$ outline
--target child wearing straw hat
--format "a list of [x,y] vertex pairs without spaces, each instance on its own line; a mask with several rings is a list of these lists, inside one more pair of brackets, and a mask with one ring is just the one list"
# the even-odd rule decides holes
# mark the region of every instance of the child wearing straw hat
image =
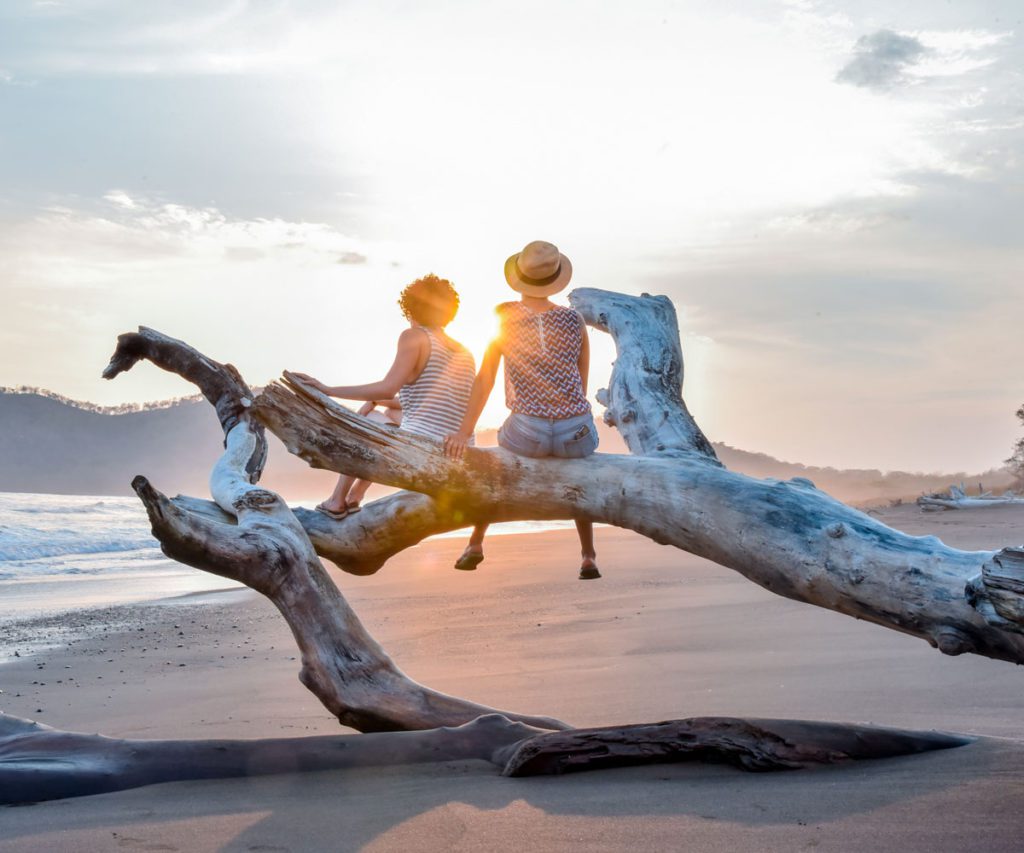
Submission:
[[[584,458],[597,449],[598,438],[586,389],[589,361],[589,341],[584,321],[577,311],[551,302],[549,297],[566,288],[572,276],[571,262],[551,243],[535,240],[505,261],[505,278],[511,288],[520,294],[520,301],[499,304],[500,332],[488,349],[475,379],[461,427],[445,438],[445,452],[450,458],[460,459],[492,390],[501,358],[505,359],[505,398],[510,414],[497,434],[500,445],[516,454],[531,457]],[[585,580],[600,578],[593,541],[593,522],[576,520],[582,555],[579,578]],[[466,549],[454,567],[472,571],[483,559],[483,542],[487,525],[476,526]]]

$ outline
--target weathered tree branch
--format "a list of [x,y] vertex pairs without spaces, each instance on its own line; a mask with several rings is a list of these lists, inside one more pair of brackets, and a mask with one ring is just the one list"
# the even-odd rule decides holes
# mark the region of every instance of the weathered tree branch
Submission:
[[[172,338],[147,327],[140,327],[136,333],[126,333],[119,336],[116,349],[102,375],[104,379],[112,380],[144,359],[165,370],[179,375],[196,386],[207,400],[213,405],[225,436],[242,420],[254,396],[234,366],[213,361],[182,341]],[[266,460],[267,446],[262,427],[251,423],[250,428],[255,438],[250,458],[245,461],[244,467],[251,484],[259,480]]]
[[920,732],[850,724],[792,720],[701,717],[646,725],[581,729],[540,734],[501,749],[499,756],[506,756],[503,776],[547,775],[640,764],[697,761],[729,764],[750,771],[801,769],[809,766],[890,757],[961,746],[971,742],[969,737],[935,732]]
[[0,713],[0,804],[22,803],[97,794],[171,781],[255,776],[294,772],[471,759],[495,761],[498,752],[537,734],[539,730],[492,713],[458,727],[405,732],[249,740],[125,740],[93,735],[65,732]]
[[[910,537],[816,490],[808,480],[758,480],[728,471],[705,455],[678,445],[674,453],[642,458],[597,455],[585,460],[525,459],[498,449],[468,449],[463,462],[449,462],[433,441],[376,426],[287,375],[284,383],[270,384],[254,405],[254,414],[295,453],[313,465],[428,494],[444,509],[485,514],[530,512],[532,518],[586,518],[623,527],[722,564],[780,595],[837,611],[925,639],[946,654],[970,652],[1002,660],[1024,662],[1023,638],[1007,628],[1005,616],[994,622],[970,604],[965,588],[994,553],[959,551],[932,537]],[[635,442],[642,446],[658,430],[641,428],[647,419],[684,424],[692,419],[682,409],[668,420],[659,413],[671,400],[665,395],[662,407],[637,407]],[[675,334],[674,323],[646,329],[648,347]],[[637,298],[616,295],[615,302]]]
[[640,298],[591,288],[573,290],[568,299],[590,326],[612,334],[617,355],[608,387],[598,392],[598,399],[606,408],[604,421],[618,428],[631,452],[636,455],[669,455],[680,452],[696,454],[718,462],[712,446],[689,413],[682,396],[684,366],[675,311],[668,297],[643,294]]
[[125,740],[61,731],[0,713],[0,804],[24,803],[103,793],[171,781],[240,777],[320,770],[474,759],[489,761],[503,768],[503,775],[522,777],[636,764],[687,761],[726,762],[745,770],[780,770],[957,747],[971,741],[965,737],[840,724],[779,720],[743,720],[711,717],[627,727],[544,732],[498,715],[486,715],[459,727],[407,732],[253,740]]
[[[132,483],[148,512],[154,534],[167,555],[183,563],[239,581],[269,597],[288,622],[302,654],[301,680],[341,722],[361,731],[426,729],[466,723],[480,715],[503,712],[429,689],[408,678],[371,637],[325,571],[299,521],[279,496],[250,482],[260,474],[266,445],[262,427],[250,418],[248,389],[231,367],[215,362],[182,343],[147,329],[137,335],[122,335],[105,376],[112,378],[151,354],[163,366],[198,384],[207,397],[215,402],[225,435],[225,450],[211,473],[211,493],[230,523],[210,512],[194,513],[186,502],[173,503],[139,476]],[[505,713],[507,717],[549,730],[567,727],[551,718]]]

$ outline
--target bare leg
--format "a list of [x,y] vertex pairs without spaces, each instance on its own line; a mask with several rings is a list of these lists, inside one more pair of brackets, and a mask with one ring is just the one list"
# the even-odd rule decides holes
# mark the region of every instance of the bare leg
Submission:
[[455,568],[462,570],[473,570],[483,559],[483,542],[488,526],[487,524],[479,524],[474,527],[468,543],[463,553],[455,563]]
[[596,551],[594,546],[593,529],[593,524],[590,520],[577,519],[575,522],[581,546],[582,558],[579,579],[596,579],[601,577],[596,564]]
[[489,525],[485,523],[474,526],[467,546],[467,550],[478,553],[482,553],[484,539]]
[[350,489],[345,499],[346,506],[350,508],[359,504],[363,500],[368,489],[372,485],[372,481],[364,479],[357,479]]
[[[331,496],[319,505],[323,508],[334,513],[342,513],[352,504],[358,504],[363,498],[371,482],[357,479],[348,475],[341,475]],[[376,423],[393,423],[392,419],[384,412],[374,409],[366,413],[366,418]]]

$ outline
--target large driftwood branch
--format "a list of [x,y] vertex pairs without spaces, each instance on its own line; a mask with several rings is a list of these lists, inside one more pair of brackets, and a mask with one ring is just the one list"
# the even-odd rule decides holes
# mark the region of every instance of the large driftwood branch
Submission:
[[912,732],[871,727],[782,720],[741,720],[726,718],[700,718],[648,725],[546,733],[498,715],[487,715],[459,727],[407,732],[252,740],[124,740],[62,731],[0,713],[0,804],[24,803],[103,793],[171,781],[240,777],[320,770],[475,759],[493,762],[508,776],[539,775],[635,764],[687,761],[726,762],[747,770],[776,770],[916,753],[965,745],[970,738],[930,732]]
[[462,724],[484,714],[499,713],[541,728],[558,729],[566,726],[554,719],[503,712],[426,688],[404,674],[365,629],[322,566],[301,524],[280,496],[251,482],[261,471],[266,447],[262,427],[249,416],[249,391],[233,369],[209,359],[181,342],[146,329],[137,336],[123,334],[104,376],[112,378],[151,354],[163,366],[196,383],[216,405],[225,433],[225,451],[215,465],[210,479],[211,494],[224,515],[194,512],[187,502],[173,503],[139,475],[132,484],[148,512],[153,530],[165,553],[175,560],[243,583],[267,596],[287,620],[302,654],[301,680],[342,723],[361,731],[423,729]]
[[[468,449],[463,462],[446,460],[435,441],[381,428],[286,375],[284,383],[270,384],[254,404],[254,414],[295,453],[313,465],[428,494],[446,511],[487,514],[529,512],[533,518],[585,518],[624,527],[727,566],[773,592],[920,637],[949,655],[969,652],[1018,663],[1024,662],[1024,639],[1003,615],[996,618],[984,604],[987,588],[967,585],[981,577],[982,566],[996,553],[953,550],[934,537],[914,537],[895,530],[821,492],[806,480],[758,480],[726,470],[699,449],[700,439],[679,439],[674,449],[644,458],[597,455],[585,460],[525,459],[498,449]],[[666,415],[673,398],[667,391],[657,406],[635,408],[633,443],[644,450],[667,422],[678,437],[691,417],[682,407]],[[630,331],[656,350],[677,334],[674,321]],[[606,306],[599,291],[585,291],[589,315],[614,312],[614,305],[635,298],[612,294]],[[638,422],[653,418],[658,422],[646,429]],[[652,314],[651,323],[672,314]],[[675,379],[662,384],[675,389]]]
[[684,365],[675,310],[668,297],[644,295],[640,298],[596,289],[575,289],[568,298],[590,326],[612,334],[617,354],[608,387],[598,391],[598,399],[606,408],[604,421],[618,428],[631,452],[636,455],[669,455],[680,452],[695,454],[717,462],[713,448],[688,411],[682,395]]
[[[393,553],[431,533],[479,520],[584,517],[616,524],[725,564],[775,592],[926,638],[949,655],[969,651],[1019,662],[1024,654],[1020,626],[1021,560],[1018,552],[959,552],[931,538],[907,537],[821,494],[807,481],[756,481],[724,470],[681,400],[682,361],[674,312],[667,300],[586,290],[571,297],[587,320],[615,336],[619,357],[605,400],[633,452],[648,458],[598,457],[583,461],[525,460],[499,450],[470,450],[462,464],[443,459],[435,442],[378,428],[294,380],[270,386],[255,404],[238,372],[150,329],[122,337],[105,375],[110,379],[145,357],[194,381],[216,408],[225,432],[225,452],[210,477],[215,505],[193,499],[168,500],[139,476],[134,483],[166,553],[190,565],[240,580],[271,598],[290,624],[303,654],[302,680],[343,721],[365,731],[418,728],[465,722],[491,709],[436,693],[406,678],[369,636],[317,561],[312,544],[351,571],[372,571]],[[544,734],[510,741],[509,721],[477,724],[468,739],[423,732],[400,748],[385,741],[359,741],[376,762],[379,748],[403,761],[481,745],[480,733],[497,732],[500,745],[488,755],[516,776],[633,763],[695,759],[727,760],[750,769],[772,769],[961,745],[964,738],[800,722],[704,718],[662,724]],[[334,742],[221,742],[222,761],[202,742],[160,742],[156,747],[35,729],[21,720],[0,726],[0,773],[34,775],[44,788],[64,771],[52,758],[63,749],[72,757],[63,768],[95,793],[96,778],[150,781],[182,777],[184,764],[205,775],[234,775],[253,761],[275,773],[290,761],[332,767]],[[278,495],[256,486],[266,453],[260,422],[268,424],[292,450],[315,465],[422,492],[426,497],[404,494],[368,506],[358,524],[333,522],[290,511]],[[543,729],[564,728],[556,720],[516,716]]]
[[[111,380],[130,369],[141,360],[147,360],[162,369],[179,375],[196,386],[215,410],[226,438],[232,429],[244,419],[254,395],[234,366],[213,361],[184,342],[146,327],[139,327],[138,332],[121,334],[118,338],[117,347],[102,375],[104,379]],[[267,454],[267,444],[262,428],[257,424],[250,423],[249,428],[255,438],[250,457],[243,464],[250,483],[256,483],[261,475]]]

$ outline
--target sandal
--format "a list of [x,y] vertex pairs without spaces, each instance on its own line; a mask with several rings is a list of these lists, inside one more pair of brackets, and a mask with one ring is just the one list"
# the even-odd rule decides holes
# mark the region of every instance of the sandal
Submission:
[[454,565],[455,569],[463,571],[474,571],[480,563],[484,560],[484,554],[475,552],[464,552],[456,561]]
[[327,507],[324,503],[320,503],[315,508],[315,510],[335,520],[342,520],[348,515],[350,511],[347,507],[342,510],[334,510]]
[[360,511],[361,509],[360,502],[356,501],[351,503],[346,503],[346,508],[347,514],[352,514]]
[[602,577],[596,565],[582,566],[579,572],[578,579],[583,580],[598,579]]

